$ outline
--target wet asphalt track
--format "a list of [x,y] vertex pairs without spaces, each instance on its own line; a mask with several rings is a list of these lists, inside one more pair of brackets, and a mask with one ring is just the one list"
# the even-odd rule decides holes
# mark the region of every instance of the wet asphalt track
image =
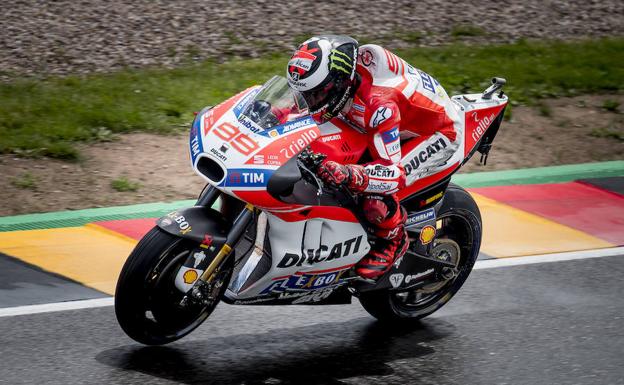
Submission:
[[474,271],[461,292],[440,312],[410,327],[389,327],[378,324],[356,303],[348,306],[300,307],[250,307],[221,305],[202,327],[181,341],[162,347],[145,347],[130,341],[118,327],[111,307],[0,318],[0,383],[93,384],[158,384],[162,383],[269,384],[370,384],[385,383],[410,384],[624,384],[624,256],[498,268]]

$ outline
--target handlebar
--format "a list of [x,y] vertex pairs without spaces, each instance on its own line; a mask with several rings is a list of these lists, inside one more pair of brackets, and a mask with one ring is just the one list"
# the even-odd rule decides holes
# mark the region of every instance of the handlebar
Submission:
[[317,176],[318,169],[326,158],[326,154],[314,153],[307,148],[298,155],[297,163],[302,173],[302,177],[309,182],[317,185],[317,197],[320,197],[323,193],[323,189],[333,190],[335,192],[339,192],[346,197],[350,205],[356,206],[357,201],[356,197],[346,186],[342,185],[324,184]]

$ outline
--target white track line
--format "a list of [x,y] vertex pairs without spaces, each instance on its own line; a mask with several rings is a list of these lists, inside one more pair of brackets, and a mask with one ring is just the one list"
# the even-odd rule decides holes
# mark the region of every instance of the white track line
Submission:
[[51,312],[72,310],[112,306],[114,303],[113,297],[109,297],[103,298],[85,300],[71,301],[34,305],[12,307],[0,309],[0,317],[4,317]]
[[624,247],[616,247],[614,248],[610,248],[589,250],[537,255],[484,260],[480,260],[476,262],[474,269],[488,269],[492,268],[514,266],[532,264],[555,262],[604,257],[620,255],[624,254]]
[[[551,254],[547,254],[486,260],[481,260],[476,262],[474,269],[485,269],[532,264],[567,261],[574,260],[624,255],[624,247],[611,248]],[[37,305],[19,306],[0,309],[0,317],[5,317],[52,312],[73,310],[111,306],[115,303],[112,297],[86,300],[61,302]]]

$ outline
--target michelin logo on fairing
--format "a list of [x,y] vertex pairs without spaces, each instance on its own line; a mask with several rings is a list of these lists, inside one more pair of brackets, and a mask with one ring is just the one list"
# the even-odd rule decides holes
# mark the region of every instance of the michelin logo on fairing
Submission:
[[434,207],[430,209],[412,214],[409,215],[407,220],[405,224],[406,227],[414,226],[420,224],[430,221],[435,220],[436,216]]

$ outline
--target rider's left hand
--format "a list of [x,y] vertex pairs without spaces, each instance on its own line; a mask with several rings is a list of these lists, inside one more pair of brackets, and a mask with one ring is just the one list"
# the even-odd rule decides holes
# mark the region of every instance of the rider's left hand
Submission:
[[325,161],[319,168],[317,172],[318,176],[326,183],[336,186],[346,186],[351,192],[358,193],[364,191],[368,184],[368,177],[365,172],[364,167],[357,165],[345,165],[332,161]]

